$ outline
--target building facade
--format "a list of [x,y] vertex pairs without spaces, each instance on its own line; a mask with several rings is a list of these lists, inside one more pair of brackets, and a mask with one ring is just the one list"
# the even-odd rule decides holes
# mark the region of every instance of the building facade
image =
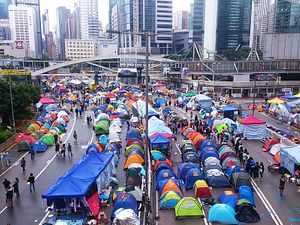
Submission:
[[[117,1],[118,0],[109,0],[109,16],[108,14],[109,18],[109,22],[108,27],[109,30],[113,30],[113,16],[112,18],[113,13],[112,15],[113,7],[116,5]],[[110,33],[108,35],[109,38],[111,38],[114,36],[112,35],[114,34]]]
[[10,0],[0,0],[0,40],[9,40],[10,38],[9,20],[9,16],[8,7],[10,3]]
[[65,58],[65,39],[67,39],[68,35],[68,24],[67,22],[69,17],[70,11],[70,10],[65,7],[58,7],[56,10],[56,15],[57,29],[56,36],[57,40],[58,58]]
[[296,0],[276,0],[275,7],[275,13],[274,32],[277,33],[296,33],[300,32],[300,2]]
[[73,12],[69,15],[67,23],[68,31],[68,39],[80,39],[80,29],[79,8],[78,4],[75,4]]
[[175,11],[173,15],[173,30],[187,30],[188,28],[188,11],[184,11],[180,10],[179,11]]
[[96,56],[104,57],[108,57],[117,56],[118,54],[118,42],[111,39],[109,39],[100,38],[96,40]]
[[189,45],[189,31],[187,30],[175,30],[173,33],[173,39],[172,37],[173,43],[173,53],[175,54],[180,52],[184,52],[184,50],[187,50]]
[[252,5],[252,0],[218,0],[217,30],[216,47],[217,53],[221,53],[225,50],[229,48],[233,48],[235,49],[241,47],[249,46],[250,36],[251,15]]
[[98,13],[98,0],[79,0],[80,21],[80,37],[83,39],[97,38],[99,36],[100,28]]
[[47,51],[47,54],[50,59],[56,59],[57,57],[56,45],[55,43],[54,34],[51,32],[49,32],[49,33],[45,35],[45,39]]
[[204,26],[205,8],[205,0],[194,0],[193,17],[193,42],[195,42],[200,45],[203,45],[204,33]]
[[26,57],[26,53],[25,48],[20,48],[19,45],[20,45],[18,41],[10,40],[1,40],[0,43],[0,56],[12,56],[16,58],[22,58]]
[[65,40],[66,58],[69,59],[74,60],[87,58],[91,58],[95,57],[96,53],[96,42],[95,40],[87,39],[67,39]]
[[37,58],[38,54],[38,40],[37,42],[38,36],[37,32],[36,19],[37,17],[34,9],[26,5],[15,5],[11,4],[9,7],[9,19],[11,35],[12,40],[16,42],[16,48],[21,49],[25,48],[25,52],[26,57]]

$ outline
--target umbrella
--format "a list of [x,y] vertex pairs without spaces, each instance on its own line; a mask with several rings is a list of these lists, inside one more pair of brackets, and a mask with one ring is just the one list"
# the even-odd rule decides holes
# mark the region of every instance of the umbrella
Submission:
[[161,152],[156,150],[152,150],[151,153],[151,154],[155,161],[161,160],[165,160],[166,158],[166,156]]

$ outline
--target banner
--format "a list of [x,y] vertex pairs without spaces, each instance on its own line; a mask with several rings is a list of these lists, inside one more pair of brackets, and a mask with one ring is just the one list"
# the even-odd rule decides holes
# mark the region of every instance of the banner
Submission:
[[1,72],[2,75],[17,76],[30,76],[31,74],[29,70],[22,70],[6,69],[2,69]]

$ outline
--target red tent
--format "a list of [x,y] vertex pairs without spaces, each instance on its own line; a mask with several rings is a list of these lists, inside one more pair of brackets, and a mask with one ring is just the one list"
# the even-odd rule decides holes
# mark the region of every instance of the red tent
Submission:
[[53,99],[44,97],[45,98],[41,98],[40,101],[42,104],[53,104],[57,102]]
[[262,120],[259,120],[261,119],[254,117],[256,116],[250,115],[242,119],[242,124],[266,124],[266,122]]
[[104,97],[109,98],[116,98],[116,95],[115,95],[111,93],[108,94]]

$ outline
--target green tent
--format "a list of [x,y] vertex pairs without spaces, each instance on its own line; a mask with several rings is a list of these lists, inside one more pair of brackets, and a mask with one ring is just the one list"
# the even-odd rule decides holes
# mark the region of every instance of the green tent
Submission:
[[49,133],[47,134],[46,134],[42,137],[42,141],[48,146],[51,146],[55,144],[55,140],[54,135],[53,135]]
[[95,131],[96,135],[107,134],[109,133],[109,121],[105,120],[102,120],[98,122],[97,123],[95,127]]
[[203,218],[204,216],[204,214],[201,203],[194,198],[192,197],[184,197],[176,204],[175,209],[175,217],[176,219],[186,217],[194,217]]
[[196,93],[192,91],[190,91],[186,93],[185,96],[186,97],[192,97],[196,96]]
[[219,132],[217,133],[222,133],[223,128],[225,131],[229,128],[228,127],[226,124],[220,124],[216,126],[215,129]]
[[34,133],[35,136],[37,136],[36,140],[39,140],[44,134],[42,131],[38,130],[37,129]]
[[22,140],[18,142],[18,152],[23,151],[29,151],[31,147],[30,141],[28,140]]
[[128,153],[133,149],[137,149],[141,151],[141,153],[145,154],[143,147],[138,144],[133,144],[125,148],[124,155],[126,157],[128,157]]
[[34,133],[29,136],[32,136],[35,140],[39,140],[41,138],[35,133]]

